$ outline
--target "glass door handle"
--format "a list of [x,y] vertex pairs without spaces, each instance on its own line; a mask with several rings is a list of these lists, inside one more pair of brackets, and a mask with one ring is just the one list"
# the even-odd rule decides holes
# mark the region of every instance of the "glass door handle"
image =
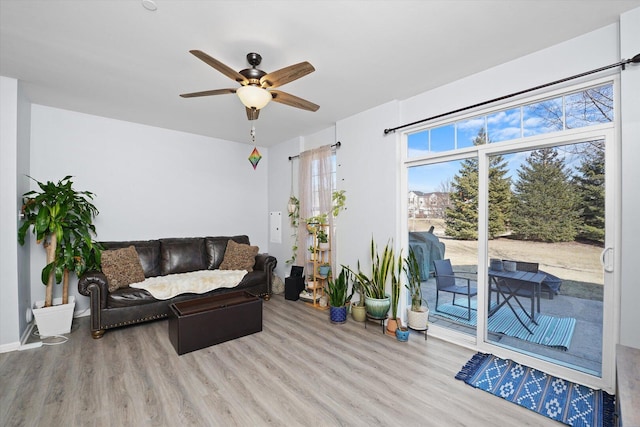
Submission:
[[612,260],[611,259],[611,256],[607,256],[607,255],[610,251],[612,255],[613,253],[613,248],[611,247],[607,247],[601,252],[600,259],[602,265],[605,271],[610,273],[614,271],[613,263],[608,261]]

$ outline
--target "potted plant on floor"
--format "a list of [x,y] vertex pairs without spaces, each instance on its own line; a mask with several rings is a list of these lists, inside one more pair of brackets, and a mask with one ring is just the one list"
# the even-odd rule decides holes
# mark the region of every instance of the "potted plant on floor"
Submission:
[[385,291],[390,272],[393,272],[395,262],[393,250],[391,246],[391,242],[388,242],[381,255],[377,251],[375,242],[372,237],[370,250],[372,267],[370,276],[361,271],[359,260],[357,265],[358,273],[351,271],[354,276],[354,280],[357,281],[364,291],[366,312],[369,316],[375,319],[385,319],[391,304],[389,295]]
[[392,263],[391,270],[391,301],[390,299],[391,316],[387,323],[387,334],[395,336],[396,334],[396,330],[401,323],[397,315],[400,295],[403,266],[403,259],[400,253],[396,261],[398,262]]
[[[92,221],[99,212],[91,201],[95,195],[87,191],[75,191],[70,175],[55,183],[49,181],[45,184],[35,180],[41,190],[24,193],[22,211],[25,220],[18,230],[18,241],[22,246],[25,242],[26,233],[32,227],[37,243],[42,243],[46,251],[46,264],[42,271],[41,278],[46,287],[45,301],[37,303],[34,312],[40,335],[55,335],[70,332],[71,322],[75,305],[74,298],[69,299],[68,290],[69,272],[73,271],[79,276],[88,268],[95,268],[100,265],[101,246],[91,238],[96,232]],[[53,284],[63,282],[62,297],[53,299]],[[57,314],[62,317],[61,322],[57,322]],[[54,307],[54,302],[62,305]],[[39,316],[44,315],[46,320]]]
[[328,299],[330,311],[330,321],[333,323],[345,323],[347,319],[347,296],[350,278],[350,273],[347,269],[343,267],[339,275],[334,279],[329,279],[325,288],[325,291],[328,296]]
[[360,322],[364,322],[366,319],[366,310],[365,303],[364,290],[362,286],[358,280],[354,280],[352,284],[352,294],[357,292],[359,295],[359,300],[355,302],[351,303],[351,313],[354,320]]
[[407,283],[405,286],[409,291],[411,299],[411,306],[407,310],[408,325],[411,329],[425,331],[428,326],[429,309],[428,304],[422,297],[421,282],[419,264],[415,255],[414,251],[410,248],[409,255],[404,261],[404,269],[407,279]]

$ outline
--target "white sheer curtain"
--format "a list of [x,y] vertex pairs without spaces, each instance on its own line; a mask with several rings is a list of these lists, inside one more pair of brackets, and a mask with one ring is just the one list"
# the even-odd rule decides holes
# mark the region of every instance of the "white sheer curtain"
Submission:
[[[303,152],[299,157],[299,166],[300,220],[298,228],[298,241],[297,260],[300,265],[304,265],[307,258],[309,243],[305,219],[324,213],[328,213],[329,229],[332,238],[333,218],[331,214],[333,183],[333,152],[330,144],[321,147]],[[332,266],[333,262],[333,250],[332,252]],[[334,240],[331,238],[332,246]]]

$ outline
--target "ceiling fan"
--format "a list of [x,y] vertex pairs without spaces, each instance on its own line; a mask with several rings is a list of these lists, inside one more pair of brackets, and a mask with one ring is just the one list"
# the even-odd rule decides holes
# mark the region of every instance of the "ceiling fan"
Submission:
[[248,119],[253,120],[258,119],[259,111],[271,100],[279,103],[309,111],[317,111],[319,106],[311,102],[287,93],[273,89],[295,80],[316,70],[309,62],[303,62],[289,66],[273,72],[267,73],[257,68],[261,64],[262,57],[256,53],[247,53],[247,60],[251,67],[238,72],[200,50],[190,50],[192,54],[221,73],[241,84],[240,88],[219,89],[183,94],[179,96],[186,98],[236,93],[245,107]]

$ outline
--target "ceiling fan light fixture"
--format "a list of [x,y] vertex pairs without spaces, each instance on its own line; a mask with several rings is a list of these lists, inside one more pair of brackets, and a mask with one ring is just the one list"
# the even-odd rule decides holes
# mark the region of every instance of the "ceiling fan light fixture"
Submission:
[[246,85],[237,89],[236,92],[241,101],[245,107],[250,108],[260,109],[266,106],[272,98],[271,93],[265,89],[257,86],[250,85]]

